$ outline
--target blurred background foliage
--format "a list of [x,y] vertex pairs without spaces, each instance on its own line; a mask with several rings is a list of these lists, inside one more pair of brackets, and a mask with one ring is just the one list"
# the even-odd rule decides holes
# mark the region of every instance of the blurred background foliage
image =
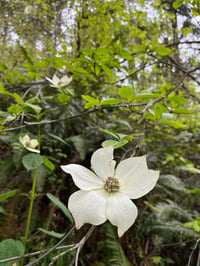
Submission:
[[[158,0],[154,1],[136,0],[90,0],[86,1],[80,0],[37,0],[33,1],[1,0],[0,7],[0,167],[0,240],[0,259],[23,254],[24,250],[22,239],[24,235],[29,205],[29,194],[32,186],[33,170],[27,171],[22,162],[23,158],[28,152],[19,145],[19,136],[27,134],[33,138],[40,138],[40,148],[44,163],[37,168],[36,197],[34,202],[28,246],[28,252],[49,248],[56,244],[60,235],[54,234],[68,232],[72,226],[71,219],[62,212],[61,201],[67,206],[68,197],[77,189],[70,178],[60,170],[60,164],[77,163],[89,167],[91,153],[102,145],[116,145],[115,156],[118,161],[130,156],[147,154],[148,164],[151,169],[160,169],[161,175],[158,184],[152,193],[136,202],[139,209],[139,215],[134,225],[121,239],[117,238],[115,228],[108,223],[97,228],[80,253],[80,265],[119,265],[123,266],[130,265],[200,265],[200,248],[199,244],[200,232],[200,136],[200,107],[200,63],[199,59],[200,41],[200,2],[195,0],[191,1]],[[60,78],[66,75],[73,78],[67,87],[60,88],[51,87],[46,77],[52,78],[55,73]],[[87,225],[69,237],[65,244],[73,243],[82,237],[87,229]],[[72,265],[74,253],[72,252],[59,259],[55,265]],[[54,251],[39,264],[46,266],[61,251]],[[60,202],[56,204],[46,194],[53,194]],[[47,229],[47,234],[43,232],[38,228]],[[48,235],[48,231],[54,231],[53,235]],[[3,265],[12,265],[11,261]]]

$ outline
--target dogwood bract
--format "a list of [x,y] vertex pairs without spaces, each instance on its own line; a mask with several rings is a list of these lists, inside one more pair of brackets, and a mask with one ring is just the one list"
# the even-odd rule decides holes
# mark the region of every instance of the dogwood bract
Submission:
[[20,135],[19,139],[21,143],[24,147],[25,148],[30,151],[32,152],[39,153],[40,153],[40,150],[35,149],[38,145],[39,144],[37,139],[29,139],[31,138],[27,135],[26,135],[22,137]]
[[85,223],[89,223],[95,225],[99,225],[108,220],[118,228],[118,235],[120,237],[129,229],[136,219],[138,213],[137,208],[131,199],[136,199],[142,197],[154,188],[159,177],[159,171],[149,170],[146,163],[146,156],[132,157],[121,161],[115,169],[116,162],[113,158],[113,147],[100,148],[94,152],[91,158],[91,166],[94,172],[78,164],[61,165],[62,170],[71,175],[75,184],[80,190],[71,195],[68,202],[68,207],[74,218],[76,226],[78,229]]
[[47,77],[45,78],[51,83],[50,85],[51,87],[60,88],[67,86],[71,81],[72,80],[71,76],[70,78],[66,75],[61,78],[58,78],[56,74],[54,74],[52,79],[51,79]]

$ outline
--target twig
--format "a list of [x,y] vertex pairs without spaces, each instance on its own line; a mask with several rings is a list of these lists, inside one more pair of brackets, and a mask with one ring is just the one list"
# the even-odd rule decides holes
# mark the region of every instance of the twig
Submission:
[[76,254],[75,261],[75,266],[78,266],[78,260],[79,254],[81,250],[85,243],[92,233],[94,231],[95,227],[94,225],[92,226],[91,227],[86,234],[81,240],[79,243]]
[[0,130],[0,132],[14,131],[15,130],[21,129],[27,126],[25,125],[23,125],[18,127],[12,128],[11,128]]
[[65,251],[64,251],[58,255],[53,258],[48,266],[53,266],[56,261],[63,256],[69,252],[73,250],[77,249],[76,255],[75,258],[75,266],[78,266],[78,260],[79,254],[83,246],[87,240],[94,230],[95,228],[95,226],[91,226],[87,233],[86,234],[79,242],[69,249]]
[[[198,239],[197,240],[194,247],[193,248],[188,261],[188,266],[190,266],[190,265],[194,251],[195,251],[200,241],[200,238]],[[198,264],[197,263],[197,265],[198,265]]]
[[150,106],[148,105],[146,105],[143,111],[143,116],[144,114],[145,113],[147,109],[151,107],[152,108],[156,103],[161,101],[166,98],[180,86],[184,81],[184,79],[192,73],[199,69],[200,69],[200,66],[197,67],[189,71],[185,72],[185,73],[182,78],[173,88],[168,91],[167,92],[165,95],[154,100]]
[[123,103],[125,104],[120,104],[105,106],[99,106],[89,110],[83,111],[75,115],[70,116],[57,119],[53,120],[46,120],[39,122],[28,122],[24,121],[24,125],[18,127],[7,129],[0,130],[0,134],[2,132],[12,131],[17,130],[23,128],[27,126],[31,126],[47,124],[55,123],[61,121],[78,118],[94,112],[108,108],[124,108],[124,107],[128,108],[140,106],[144,106],[147,104],[145,103],[139,103],[131,104]]
[[74,230],[75,228],[74,226],[69,232],[65,234],[65,235],[54,247],[47,251],[44,255],[30,263],[25,266],[31,266],[37,263],[53,251],[70,235]]
[[52,259],[49,265],[47,266],[53,266],[56,261],[63,256],[69,252],[72,251],[78,247],[79,243],[78,244],[74,244],[74,246],[67,250],[61,253]]
[[[29,257],[39,255],[42,253],[44,253],[50,250],[51,249],[46,249],[42,250],[26,254],[19,256],[14,257],[6,259],[0,260],[0,264],[5,263],[16,260],[19,260],[20,259]],[[57,246],[55,250],[69,249],[73,248],[76,244],[72,244],[70,245],[66,245],[58,247]]]

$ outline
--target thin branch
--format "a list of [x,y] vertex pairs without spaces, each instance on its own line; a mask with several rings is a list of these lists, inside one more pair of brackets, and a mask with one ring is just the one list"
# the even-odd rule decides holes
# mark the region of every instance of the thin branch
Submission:
[[110,108],[128,108],[140,106],[144,106],[147,104],[145,103],[137,103],[133,104],[123,103],[125,104],[120,104],[105,106],[99,106],[89,110],[83,111],[75,115],[70,116],[57,119],[53,120],[46,120],[38,122],[30,122],[24,121],[24,125],[18,127],[7,129],[0,130],[0,134],[1,132],[14,131],[23,128],[27,126],[31,126],[47,124],[55,123],[61,121],[78,118],[94,112],[105,109]]
[[69,236],[75,229],[75,227],[71,227],[73,228],[67,233],[65,235],[54,247],[47,251],[44,255],[30,263],[25,266],[31,266],[37,263],[52,252],[53,251]]
[[[194,247],[193,248],[189,258],[188,263],[187,265],[190,266],[192,258],[194,252],[197,248],[200,241],[200,238],[198,239],[197,240]],[[197,263],[197,265],[198,265],[198,264]]]
[[79,254],[81,250],[85,243],[92,233],[94,231],[95,227],[94,225],[92,226],[91,227],[86,234],[81,240],[79,243],[76,254],[75,261],[75,266],[78,266],[78,260]]
[[143,115],[147,110],[147,109],[152,108],[156,103],[161,101],[166,98],[173,92],[181,85],[183,84],[184,80],[188,75],[192,73],[198,69],[200,69],[200,66],[196,67],[193,69],[187,72],[186,71],[182,78],[173,88],[168,91],[167,92],[165,95],[154,100],[150,106],[148,105],[146,105],[143,111]]
[[176,46],[180,44],[200,44],[200,41],[179,41],[181,42],[176,42],[166,45],[167,47]]
[[58,255],[53,258],[48,266],[52,266],[56,264],[53,264],[60,258],[70,252],[74,250],[78,247],[79,243],[78,244],[74,244],[74,246],[69,249],[64,251]]
[[78,260],[79,254],[83,246],[94,230],[96,226],[91,226],[87,233],[86,234],[78,243],[74,245],[75,246],[71,248],[65,251],[64,251],[58,255],[53,258],[48,266],[52,266],[56,264],[53,264],[60,258],[69,252],[73,250],[77,249],[76,255],[75,258],[75,266],[78,266]]
[[13,131],[21,129],[26,127],[26,125],[21,125],[23,126],[14,127],[16,128],[11,128],[0,130],[0,134],[2,132]]
[[[145,111],[150,107],[146,104],[148,103],[139,103],[131,104],[123,103],[125,104],[120,104],[105,106],[98,106],[93,109],[89,110],[83,111],[75,115],[70,116],[57,119],[53,120],[46,120],[39,122],[28,122],[24,121],[24,124],[26,125],[22,125],[18,127],[7,129],[0,130],[0,134],[1,132],[14,131],[23,128],[27,126],[31,126],[47,124],[55,123],[61,121],[78,118],[94,112],[108,108],[121,108],[125,107],[128,108],[140,106],[146,106],[142,112],[144,115]],[[179,82],[170,90],[163,96],[154,100],[151,106],[152,107],[158,102],[164,99],[165,98],[179,87],[183,83],[184,79],[188,76],[193,79],[195,78],[190,75],[190,74],[200,69],[200,66],[198,66],[188,71],[187,71],[183,69],[179,66],[179,69],[184,73],[183,77],[180,82]],[[135,72],[129,75],[130,76],[134,74],[141,69],[140,69]],[[143,66],[140,68],[144,68],[146,66]],[[125,78],[121,80],[123,80],[127,78],[126,76]],[[198,82],[196,79],[195,81],[198,83]]]
[[[45,249],[43,250],[42,250],[26,254],[19,256],[14,257],[6,259],[0,260],[0,264],[5,263],[12,261],[18,260],[24,258],[33,257],[31,256],[41,255],[39,254],[44,253],[50,250],[51,249]],[[57,246],[55,250],[69,249],[73,248],[76,244],[72,244],[70,245],[66,245],[58,247]]]
[[155,63],[148,64],[144,64],[134,72],[126,76],[125,77],[114,82],[102,82],[105,84],[113,85],[117,83],[122,82],[127,79],[131,77],[132,77],[145,68],[155,64],[158,62],[153,62]]

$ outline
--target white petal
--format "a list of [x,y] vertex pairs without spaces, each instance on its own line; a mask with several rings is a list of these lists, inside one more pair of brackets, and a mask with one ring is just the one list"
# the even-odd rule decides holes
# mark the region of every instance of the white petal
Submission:
[[91,159],[91,167],[100,178],[105,181],[108,177],[113,177],[114,173],[115,165],[116,163],[114,159],[113,161],[113,147],[111,146],[108,147],[99,149],[94,152]]
[[47,81],[48,80],[50,83],[54,83],[53,80],[47,77],[45,77]]
[[115,177],[119,179],[121,185],[121,183],[125,183],[134,177],[137,173],[148,169],[147,167],[146,160],[146,156],[144,155],[145,156],[135,157],[129,158],[124,160],[119,163],[116,169],[116,172]]
[[[50,85],[50,87],[57,88],[61,87],[56,84],[54,85]],[[54,84],[54,83],[53,82],[53,84]]]
[[149,192],[154,188],[159,177],[159,171],[149,170],[141,170],[141,172],[133,173],[133,175],[131,178],[131,174],[129,180],[122,184],[120,182],[120,192],[121,192],[127,195],[129,198],[134,199],[140,198]]
[[72,78],[73,77],[69,77],[66,75],[62,77],[60,81],[61,82],[63,83],[63,87],[65,84],[65,86],[69,84],[71,82]]
[[34,139],[30,140],[30,147],[34,148],[38,146],[38,144],[39,144],[37,139]]
[[40,150],[35,149],[27,147],[25,147],[26,149],[32,152],[36,153],[40,153]]
[[106,201],[105,192],[102,190],[89,191],[85,191],[79,190],[71,195],[68,202],[68,207],[75,221],[76,227],[77,228],[79,229],[84,223],[88,223],[94,225],[99,225],[105,222],[106,220],[105,211],[106,205]]
[[86,168],[81,165],[77,164],[70,164],[66,165],[62,165],[61,168],[63,171],[67,173],[72,175],[73,180],[77,187],[78,187],[81,189],[88,191],[94,189],[103,188],[104,184],[102,180],[96,176],[93,172]]
[[26,143],[30,141],[30,137],[27,135],[26,135],[22,137],[20,135],[19,139],[22,145],[25,146]]
[[135,220],[137,216],[138,212],[137,213],[137,208],[133,202],[126,196],[120,193],[111,193],[107,203],[106,214],[108,220],[114,225],[118,227],[118,236],[120,237],[131,227]]
[[55,84],[56,84],[61,80],[56,76],[58,75],[54,74],[52,79]]

